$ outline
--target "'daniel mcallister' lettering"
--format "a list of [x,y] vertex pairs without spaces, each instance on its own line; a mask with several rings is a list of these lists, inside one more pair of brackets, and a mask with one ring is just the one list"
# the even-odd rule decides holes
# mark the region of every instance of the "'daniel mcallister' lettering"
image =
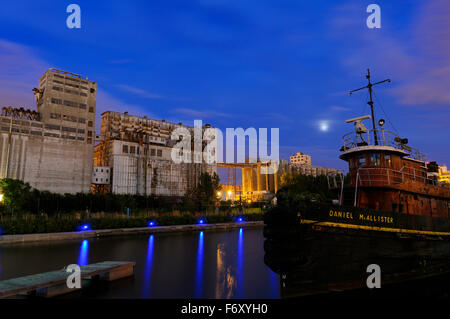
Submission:
[[393,218],[391,217],[375,215],[367,215],[359,214],[359,219],[364,221],[379,222],[384,223],[388,223],[392,224],[393,222]]
[[[385,216],[377,215],[365,215],[361,213],[359,215],[359,220],[374,222],[385,223],[393,224],[393,219],[394,218]],[[352,212],[344,212],[340,211],[330,210],[329,212],[329,216],[331,217],[335,217],[344,219],[348,219],[353,220],[353,216]]]
[[353,216],[351,212],[346,212],[336,211],[330,210],[329,215],[331,217],[335,217],[349,219],[353,219]]

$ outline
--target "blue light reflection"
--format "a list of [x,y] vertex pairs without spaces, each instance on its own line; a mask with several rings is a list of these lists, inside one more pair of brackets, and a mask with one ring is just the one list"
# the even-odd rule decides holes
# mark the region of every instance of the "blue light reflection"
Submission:
[[80,246],[79,254],[77,263],[79,266],[83,266],[88,264],[89,250],[89,241],[87,240],[83,240]]
[[153,263],[154,245],[154,236],[153,234],[149,236],[147,248],[146,262],[145,266],[144,281],[144,286],[143,297],[145,298],[149,298],[150,296],[151,279]]
[[239,229],[238,245],[238,249],[237,258],[238,258],[237,263],[237,275],[236,273],[237,281],[237,298],[243,298],[243,271],[244,273],[243,264],[244,253],[243,248],[243,228]]
[[203,273],[204,245],[204,232],[200,231],[198,238],[197,258],[196,273],[196,277],[195,284],[196,282],[195,291],[195,298],[201,298],[202,296]]

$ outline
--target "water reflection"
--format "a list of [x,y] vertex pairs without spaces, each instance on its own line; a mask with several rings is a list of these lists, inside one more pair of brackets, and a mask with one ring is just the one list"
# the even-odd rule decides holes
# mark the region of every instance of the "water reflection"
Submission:
[[244,273],[243,266],[243,257],[244,259],[243,252],[244,252],[243,247],[243,230],[241,227],[239,230],[238,244],[237,259],[237,275],[236,273],[237,281],[237,288],[238,286],[237,294],[236,298],[243,298],[243,271]]
[[204,232],[202,231],[201,230],[198,236],[197,258],[196,273],[195,294],[195,298],[201,298],[202,296],[203,279],[203,275],[204,243]]
[[143,292],[143,297],[145,298],[149,298],[150,294],[151,280],[153,261],[154,239],[154,234],[150,235],[148,239],[147,250],[146,261],[144,273]]
[[233,272],[231,266],[227,264],[226,257],[225,244],[219,243],[216,250],[216,277],[215,298],[219,299],[224,298],[228,299],[233,297],[235,293],[236,281],[235,277],[233,276]]
[[78,260],[77,264],[80,266],[83,266],[88,264],[89,256],[89,241],[87,240],[83,240],[80,246]]
[[81,293],[82,298],[214,298],[264,298],[279,297],[280,285],[272,285],[272,279],[277,279],[278,275],[274,276],[264,264],[263,236],[261,228],[251,229],[244,228],[227,231],[209,231],[178,234],[155,234],[101,238],[76,241],[38,243],[26,245],[0,246],[1,252],[0,266],[1,270],[0,280],[55,270],[76,262],[81,265],[109,260],[136,262],[134,280],[120,280],[100,289],[95,288]]

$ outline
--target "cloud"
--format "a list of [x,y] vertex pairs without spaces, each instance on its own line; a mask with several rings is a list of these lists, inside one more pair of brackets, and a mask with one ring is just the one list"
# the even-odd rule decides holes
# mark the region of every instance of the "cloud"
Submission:
[[2,39],[0,39],[0,105],[9,105],[16,107],[34,108],[36,103],[32,91],[33,88],[38,86],[38,81],[41,75],[49,68],[49,64],[35,56],[30,48],[20,44]]
[[138,96],[148,99],[162,99],[166,98],[166,97],[162,95],[149,92],[145,90],[133,87],[128,85],[122,84],[118,84],[114,86],[126,92],[131,93]]
[[[370,64],[376,68],[377,74],[388,74],[393,79],[391,92],[398,102],[405,105],[425,105],[436,108],[448,107],[450,99],[450,7],[447,0],[430,0],[423,3],[418,9],[416,17],[412,27],[406,30],[392,32],[393,28],[386,19],[380,30],[370,30],[360,26],[365,22],[356,18],[362,16],[360,5],[357,10],[348,4],[337,10],[347,15],[337,14],[337,18],[332,20],[330,33],[337,36],[343,32],[352,32],[353,38],[351,45],[351,50],[345,50],[346,54],[341,60],[342,64],[349,70],[364,69]],[[356,41],[360,46],[353,46]]]
[[219,112],[211,110],[201,110],[201,111],[188,108],[177,108],[172,111],[173,113],[177,113],[200,119],[205,118],[225,117],[226,118],[231,117],[231,115],[226,113]]
[[115,87],[125,92],[130,93],[136,96],[147,99],[160,99],[178,101],[186,101],[191,99],[189,98],[168,96],[150,92],[146,90],[134,87],[129,85],[123,84],[116,84]]
[[334,106],[330,106],[329,110],[332,112],[340,113],[342,112],[346,112],[351,110],[350,108],[336,105],[332,105]]

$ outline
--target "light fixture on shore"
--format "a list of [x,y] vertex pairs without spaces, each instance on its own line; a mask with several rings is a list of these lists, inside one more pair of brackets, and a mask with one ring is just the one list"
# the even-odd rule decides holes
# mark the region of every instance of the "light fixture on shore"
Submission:
[[80,231],[86,231],[90,230],[90,225],[88,224],[82,224],[82,225],[78,227]]
[[205,220],[203,218],[198,220],[198,224],[205,224]]
[[4,198],[4,195],[2,194],[0,194],[0,202],[3,202]]
[[148,227],[152,227],[156,225],[156,222],[152,220],[147,223]]

